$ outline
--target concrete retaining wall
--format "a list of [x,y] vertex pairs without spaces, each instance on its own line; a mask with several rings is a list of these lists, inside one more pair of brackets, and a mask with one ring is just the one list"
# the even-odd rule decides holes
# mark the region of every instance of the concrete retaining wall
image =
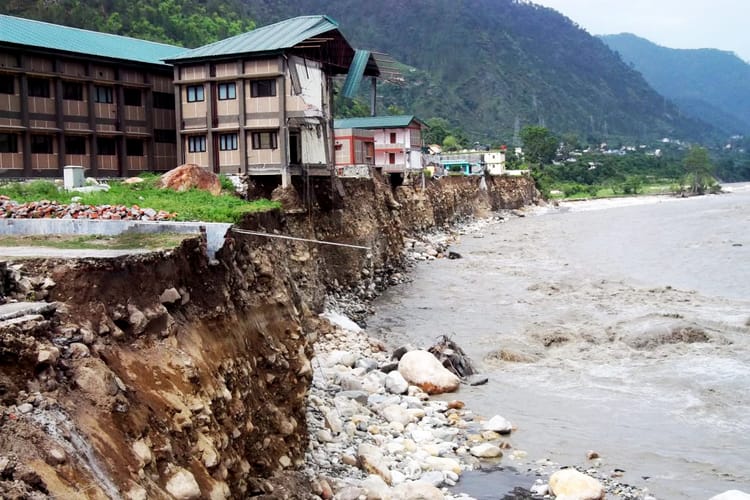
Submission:
[[113,236],[127,232],[144,233],[162,233],[199,234],[202,227],[206,229],[208,257],[213,258],[216,252],[223,246],[226,233],[233,224],[225,223],[191,222],[163,222],[122,220],[118,221],[107,221],[87,219],[5,219],[0,221],[0,235],[22,236],[27,235],[96,235]]

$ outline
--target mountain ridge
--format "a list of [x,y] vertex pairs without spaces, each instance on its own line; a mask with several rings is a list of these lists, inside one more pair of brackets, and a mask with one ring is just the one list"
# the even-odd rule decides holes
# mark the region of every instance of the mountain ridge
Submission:
[[688,115],[701,118],[727,134],[750,134],[750,65],[732,52],[718,49],[675,49],[662,46],[631,33],[622,33],[615,35],[603,35],[599,37],[627,63],[632,65],[658,91],[676,103]]

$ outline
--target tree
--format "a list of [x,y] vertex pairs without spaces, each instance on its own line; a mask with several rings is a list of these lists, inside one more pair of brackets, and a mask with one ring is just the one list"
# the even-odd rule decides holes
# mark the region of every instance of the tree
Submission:
[[450,125],[446,119],[438,117],[434,117],[429,119],[425,122],[428,127],[428,129],[422,133],[426,144],[442,144],[444,139],[450,134]]
[[527,162],[541,166],[551,163],[555,156],[558,145],[557,139],[551,134],[547,128],[538,126],[528,126],[523,128],[520,135],[522,140],[524,156]]
[[449,151],[456,151],[461,147],[458,141],[453,135],[449,135],[444,138],[442,146],[444,150]]
[[696,194],[702,194],[715,183],[714,176],[714,167],[706,149],[702,147],[692,147],[685,158],[683,164],[686,172],[691,193]]

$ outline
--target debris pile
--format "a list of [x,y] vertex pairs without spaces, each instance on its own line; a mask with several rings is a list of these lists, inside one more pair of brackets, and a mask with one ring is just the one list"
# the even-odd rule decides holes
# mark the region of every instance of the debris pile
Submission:
[[137,205],[130,207],[123,205],[106,205],[96,206],[77,203],[63,204],[53,201],[45,200],[22,203],[18,203],[5,196],[0,196],[0,218],[26,219],[31,218],[83,219],[120,220],[132,220],[161,221],[175,219],[177,214],[165,211],[148,208],[142,208]]

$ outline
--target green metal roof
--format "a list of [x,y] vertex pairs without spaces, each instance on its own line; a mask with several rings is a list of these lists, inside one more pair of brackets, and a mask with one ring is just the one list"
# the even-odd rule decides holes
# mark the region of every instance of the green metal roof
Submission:
[[334,120],[334,129],[346,129],[353,128],[368,129],[391,128],[403,128],[408,126],[412,121],[416,121],[424,126],[424,123],[422,122],[413,115],[393,115],[389,116],[377,116],[341,119]]
[[166,59],[168,61],[175,61],[264,52],[274,52],[292,47],[308,39],[327,32],[338,29],[338,23],[327,16],[321,15],[302,16],[289,19],[206,45]]
[[157,65],[166,65],[162,60],[185,51],[184,47],[175,46],[116,35],[97,32],[4,15],[0,15],[0,42],[87,55]]
[[353,98],[355,93],[358,89],[360,83],[364,74],[366,67],[370,58],[370,51],[357,49],[353,59],[345,81],[342,88],[342,95],[347,98]]

